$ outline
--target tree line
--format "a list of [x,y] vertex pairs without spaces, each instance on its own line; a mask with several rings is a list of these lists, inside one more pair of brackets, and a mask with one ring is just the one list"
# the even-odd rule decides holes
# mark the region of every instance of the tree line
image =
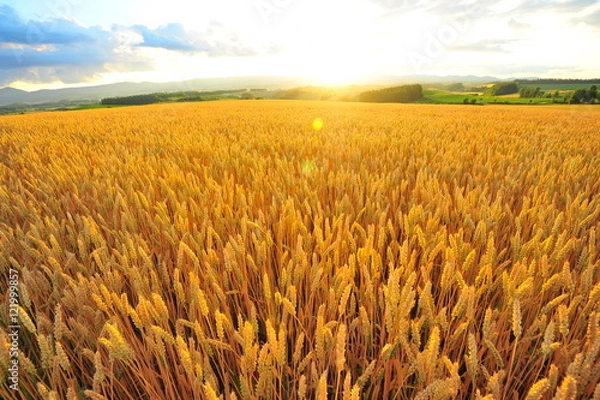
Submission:
[[156,94],[147,94],[127,96],[119,97],[115,97],[105,98],[101,99],[101,105],[144,105],[158,103],[164,101],[164,97],[160,96],[161,95],[154,93]]
[[100,103],[103,105],[144,105],[165,102],[188,102],[214,100],[241,93],[245,93],[246,89],[241,89],[239,90],[226,90],[204,91],[203,92],[195,91],[165,92],[116,97],[103,98]]
[[417,101],[423,97],[423,90],[421,84],[413,84],[409,85],[405,85],[363,92],[359,96],[359,100],[362,102],[395,103],[407,103]]

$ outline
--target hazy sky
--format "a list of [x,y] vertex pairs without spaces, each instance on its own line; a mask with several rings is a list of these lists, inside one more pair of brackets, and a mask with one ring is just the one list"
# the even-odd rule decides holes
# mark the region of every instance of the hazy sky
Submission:
[[463,1],[433,0],[168,0],[0,0],[0,87],[7,85],[28,89],[69,85],[108,83],[122,81],[171,81],[200,77],[259,75],[311,76],[317,84],[343,84],[371,75],[390,75],[397,76],[419,74],[454,75],[489,75],[499,77],[561,77],[600,78],[600,2],[591,0],[505,0]]

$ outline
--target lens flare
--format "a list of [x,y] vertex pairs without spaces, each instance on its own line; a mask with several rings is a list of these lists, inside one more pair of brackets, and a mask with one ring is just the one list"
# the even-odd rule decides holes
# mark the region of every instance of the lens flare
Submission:
[[313,120],[312,126],[315,131],[318,131],[322,130],[324,123],[323,119],[321,118],[317,118]]

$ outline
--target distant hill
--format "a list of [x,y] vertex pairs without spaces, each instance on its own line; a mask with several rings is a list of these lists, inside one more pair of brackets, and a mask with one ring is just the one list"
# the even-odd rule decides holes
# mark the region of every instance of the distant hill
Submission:
[[95,86],[49,90],[42,90],[31,92],[24,91],[8,87],[0,90],[0,106],[4,106],[17,103],[34,104],[67,101],[100,101],[101,98],[123,96],[161,92],[184,91],[225,90],[247,88],[263,88],[272,89],[287,88],[304,84],[299,78],[275,77],[262,77],[204,78],[178,82],[158,83],[133,83],[129,82]]
[[19,103],[26,102],[29,98],[30,93],[26,91],[21,90],[9,87],[0,89],[0,106],[5,105],[13,103]]
[[[251,88],[263,88],[272,90],[285,89],[290,89],[314,84],[314,79],[303,77],[257,76],[248,76],[246,77],[208,78],[196,79],[178,82],[158,83],[145,82],[141,83],[134,83],[128,82],[105,85],[49,90],[42,90],[29,92],[8,87],[0,90],[0,107],[18,103],[23,104],[30,104],[53,103],[65,101],[81,101],[98,102],[103,98],[135,95],[162,92],[185,91],[228,90]],[[471,83],[487,83],[499,80],[493,77],[461,76],[435,76],[431,75],[399,76],[388,76],[380,75],[356,83],[361,85],[384,86],[419,83],[452,83],[456,82]]]

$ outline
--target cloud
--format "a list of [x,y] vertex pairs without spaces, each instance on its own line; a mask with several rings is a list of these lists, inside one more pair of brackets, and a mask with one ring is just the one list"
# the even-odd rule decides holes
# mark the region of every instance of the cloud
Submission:
[[518,21],[514,18],[510,18],[508,22],[508,26],[513,29],[518,30],[526,30],[531,28],[533,26],[532,25],[525,23],[520,22]]
[[106,71],[106,64],[119,58],[115,51],[115,45],[112,33],[97,27],[85,27],[64,18],[56,18],[43,21],[23,21],[12,7],[0,5],[0,85],[19,80],[38,83],[43,82],[61,81],[67,83],[87,81],[101,73]]
[[527,75],[531,77],[538,76],[563,76],[567,77],[574,76],[570,74],[577,74],[581,72],[585,73],[585,70],[575,65],[567,65],[563,64],[550,66],[546,65],[531,65],[525,66],[521,64],[516,64],[508,63],[510,64],[496,66],[495,73],[506,76],[515,77]]
[[476,1],[466,0],[449,1],[445,0],[367,0],[384,10],[386,16],[409,15],[415,13],[424,13],[433,18],[446,19],[452,19],[458,14],[465,15],[473,20],[493,22],[499,18],[509,18],[516,22],[515,18],[520,19],[527,16],[538,16],[542,14],[562,14],[575,13],[597,4],[597,0],[480,0]]
[[588,15],[583,18],[583,21],[587,24],[594,27],[600,28],[600,10],[597,11],[592,13]]
[[182,24],[172,23],[153,29],[140,25],[135,25],[131,29],[141,35],[142,41],[136,45],[142,47],[160,48],[172,51],[197,53],[201,53],[211,56],[249,56],[256,55],[262,51],[246,45],[233,33],[220,23],[216,22],[212,22],[206,30],[201,32],[197,31],[186,30]]
[[106,50],[100,50],[89,47],[80,46],[75,53],[72,47],[67,48],[61,47],[49,49],[38,50],[30,47],[20,48],[6,48],[0,49],[0,61],[1,69],[10,69],[36,67],[41,67],[79,65],[83,66],[90,65],[97,65],[106,62],[108,58],[105,54]]
[[516,0],[482,0],[474,2],[462,0],[450,2],[446,0],[369,0],[374,4],[386,10],[396,13],[410,14],[411,13],[426,13],[432,16],[445,17],[459,13],[466,14],[475,17],[483,15],[490,15],[494,14],[493,7],[502,6],[503,3],[514,3]]
[[597,4],[597,0],[481,0],[477,1],[467,0],[459,0],[452,2],[445,0],[368,0],[373,4],[385,9],[403,9],[406,11],[425,11],[436,14],[445,12],[454,9],[487,9],[500,13],[528,10],[547,10],[568,12],[575,11],[579,11],[589,6]]
[[149,70],[152,66],[151,60],[129,53],[118,54],[109,43],[92,46],[60,46],[39,50],[29,47],[17,49],[8,47],[0,49],[0,85],[7,85],[15,81],[21,81],[33,83],[44,83],[60,81],[66,83],[90,82],[96,78],[102,73],[116,69],[122,72],[135,70],[140,71]]
[[134,26],[132,30],[142,35],[143,41],[136,45],[141,46],[159,48],[176,51],[195,51],[204,50],[199,48],[193,43],[194,39],[187,33],[181,24],[172,23],[165,26],[152,30],[145,26],[139,25]]
[[86,28],[66,19],[54,19],[46,21],[23,21],[18,15],[14,9],[6,5],[0,6],[0,43],[8,43],[30,45],[57,44],[92,43],[105,33],[99,27]]
[[224,26],[216,22],[211,23],[207,29],[201,32],[186,30],[182,24],[171,23],[152,30],[145,25],[123,26],[114,25],[109,31],[98,27],[85,27],[65,18],[56,18],[43,21],[23,20],[12,7],[5,5],[0,7],[0,85],[6,85],[18,80],[36,83],[59,81],[67,83],[89,81],[103,72],[116,71],[121,72],[144,71],[152,69],[158,50],[174,52],[192,56],[200,54],[213,57],[234,56],[249,56],[260,54],[274,53],[275,49],[256,49],[247,45]]
[[497,39],[490,39],[462,45],[458,45],[450,47],[450,50],[454,51],[465,52],[497,52],[504,53],[509,52],[504,46],[511,44],[515,40]]
[[528,8],[533,11],[538,10],[547,10],[555,12],[577,12],[590,6],[597,4],[597,0],[554,0],[550,1],[546,0],[535,0],[528,2]]

